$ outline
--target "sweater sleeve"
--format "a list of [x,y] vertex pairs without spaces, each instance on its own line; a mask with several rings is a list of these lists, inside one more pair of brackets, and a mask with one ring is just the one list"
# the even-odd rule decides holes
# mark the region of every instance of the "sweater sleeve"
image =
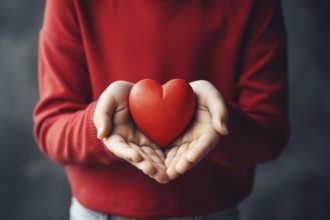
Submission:
[[216,148],[209,156],[210,159],[218,163],[226,165],[252,165],[269,161],[279,156],[288,140],[290,132],[290,125],[288,120],[287,105],[287,82],[287,61],[286,34],[280,1],[276,0],[265,1],[261,0],[256,2],[248,24],[241,53],[241,60],[238,78],[236,85],[237,97],[237,101],[227,101],[229,112],[229,135],[222,137],[219,144]]
[[52,160],[61,164],[109,164],[118,159],[104,146],[103,142],[97,139],[96,130],[92,120],[94,111],[97,101],[92,101],[92,93],[83,45],[78,23],[74,8],[74,2],[69,0],[48,0],[46,4],[43,26],[40,32],[39,47],[39,83],[40,99],[35,108],[34,113],[34,120],[35,124],[34,131],[36,141],[40,149]]

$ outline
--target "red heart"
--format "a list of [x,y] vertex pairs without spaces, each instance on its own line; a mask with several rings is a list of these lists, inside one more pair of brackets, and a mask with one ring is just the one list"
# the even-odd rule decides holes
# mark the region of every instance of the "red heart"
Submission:
[[174,141],[188,125],[193,115],[195,107],[195,95],[189,83],[181,79],[174,79],[169,81],[162,86],[162,85],[153,80],[145,79],[136,83],[131,90],[129,97],[129,106],[133,119],[142,132],[157,144],[164,147]]

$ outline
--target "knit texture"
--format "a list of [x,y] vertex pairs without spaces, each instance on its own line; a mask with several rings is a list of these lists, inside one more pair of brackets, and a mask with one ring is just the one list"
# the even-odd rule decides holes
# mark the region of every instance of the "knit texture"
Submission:
[[[73,195],[86,207],[101,212],[146,219],[156,217],[188,216],[198,214],[211,213],[235,206],[252,191],[255,164],[269,161],[280,155],[289,137],[290,127],[287,116],[287,93],[286,34],[279,0],[234,0],[230,1],[224,0],[99,0],[95,1],[81,0],[47,0],[43,25],[40,32],[39,51],[39,77],[40,99],[34,111],[35,131],[35,138],[41,150],[52,160],[65,166],[67,171]],[[133,83],[146,78],[150,78],[162,83],[174,78],[182,78],[188,81],[203,79],[211,82],[219,89],[226,101],[229,111],[229,135],[221,138],[217,147],[202,161],[187,173],[167,184],[163,185],[157,183],[129,164],[115,157],[96,136],[96,130],[93,124],[93,114],[98,98],[109,84],[117,80],[125,80]]]

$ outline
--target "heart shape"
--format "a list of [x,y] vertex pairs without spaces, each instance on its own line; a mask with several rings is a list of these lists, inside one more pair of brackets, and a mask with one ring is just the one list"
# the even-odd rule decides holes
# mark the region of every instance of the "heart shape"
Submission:
[[176,139],[188,125],[193,115],[195,108],[195,95],[189,83],[181,79],[174,79],[167,82],[166,84],[162,85],[153,80],[145,79],[136,83],[131,90],[129,96],[129,109],[136,124],[143,133],[158,145],[165,147]]

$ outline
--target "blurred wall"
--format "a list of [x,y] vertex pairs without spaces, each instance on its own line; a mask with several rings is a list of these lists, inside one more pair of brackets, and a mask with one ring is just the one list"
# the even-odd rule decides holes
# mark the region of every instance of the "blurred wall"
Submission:
[[[330,59],[328,55],[330,48],[330,30],[328,22],[330,18],[330,2],[319,0],[285,0],[283,4],[289,39],[290,95],[290,115],[293,128],[291,139],[286,149],[280,158],[270,163],[259,165],[257,172],[254,192],[247,200],[240,205],[242,220],[285,220],[330,219],[330,214],[327,201],[330,196],[330,113],[330,79]],[[45,219],[49,220],[68,219],[68,209],[70,202],[70,191],[63,168],[49,161],[40,152],[34,143],[32,129],[33,125],[31,116],[33,108],[38,99],[37,82],[37,52],[38,32],[42,21],[44,1],[38,0],[30,1],[8,0],[0,0],[0,161],[0,219],[7,220],[40,220]]]
[[33,134],[32,110],[38,99],[37,64],[37,56],[38,34],[42,21],[44,5],[44,1],[40,0],[27,1],[13,0],[0,0],[0,124],[0,220],[17,220],[21,219],[32,220],[51,220],[68,219],[68,207],[70,203],[70,191],[63,168],[47,160],[34,143]]

